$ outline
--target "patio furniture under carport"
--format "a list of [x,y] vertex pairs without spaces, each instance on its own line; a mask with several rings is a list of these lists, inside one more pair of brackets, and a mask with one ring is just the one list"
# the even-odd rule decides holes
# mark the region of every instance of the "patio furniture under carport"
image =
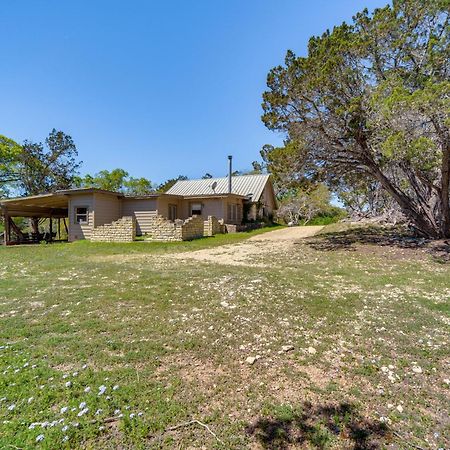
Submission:
[[[67,233],[67,225],[65,220],[68,216],[68,198],[65,194],[57,193],[17,198],[0,200],[1,211],[4,221],[4,245],[10,245],[24,243],[32,243],[39,242],[43,240],[52,241],[56,236],[61,237],[61,225],[60,220],[62,219]],[[12,219],[14,217],[18,217],[43,219],[50,219],[48,232],[42,233],[23,233]],[[53,219],[57,219],[57,233],[53,231]]]

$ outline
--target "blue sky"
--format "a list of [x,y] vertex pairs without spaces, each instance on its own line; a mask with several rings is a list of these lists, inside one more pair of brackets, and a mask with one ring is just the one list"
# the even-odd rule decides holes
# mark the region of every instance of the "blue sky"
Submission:
[[351,18],[353,14],[365,7],[372,9],[386,4],[388,0],[279,0],[229,0],[151,1],[24,0],[1,2],[0,53],[2,61],[0,73],[0,133],[19,141],[26,139],[42,141],[52,128],[60,129],[73,136],[83,162],[82,173],[92,173],[103,169],[124,168],[134,176],[144,176],[157,183],[182,173],[192,178],[208,173],[222,177],[227,171],[226,155],[233,154],[235,169],[250,168],[251,162],[259,157],[259,150],[265,143],[280,144],[283,137],[265,129],[261,121],[261,97],[269,69],[283,62],[286,50],[291,49],[300,55],[304,54],[309,37]]

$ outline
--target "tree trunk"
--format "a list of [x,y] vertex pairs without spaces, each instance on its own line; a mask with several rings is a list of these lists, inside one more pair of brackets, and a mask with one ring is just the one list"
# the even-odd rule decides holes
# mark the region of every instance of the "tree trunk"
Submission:
[[33,217],[30,219],[31,229],[32,227],[32,232],[37,235],[39,232],[39,218],[35,217]]
[[449,196],[450,176],[450,144],[447,144],[443,151],[441,169],[441,185],[440,198],[442,218],[441,223],[441,233],[442,237],[450,237],[450,200]]
[[431,223],[426,219],[426,215],[419,212],[415,207],[411,199],[397,189],[383,173],[379,167],[374,163],[370,168],[370,169],[374,174],[385,190],[393,197],[400,207],[402,211],[413,223],[420,232],[426,236],[432,238],[440,238],[440,231]]

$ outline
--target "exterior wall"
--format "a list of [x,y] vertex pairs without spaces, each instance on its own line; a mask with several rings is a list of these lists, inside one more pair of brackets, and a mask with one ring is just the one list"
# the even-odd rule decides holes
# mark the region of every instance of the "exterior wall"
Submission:
[[[234,224],[238,225],[241,224],[243,217],[243,203],[242,199],[226,199],[224,203],[225,203],[225,210],[224,219],[225,223],[230,224]],[[237,205],[237,218],[235,219],[231,219],[229,215],[229,205]]]
[[185,219],[189,217],[189,214],[184,214],[184,209],[182,204],[184,200],[177,198],[172,198],[164,196],[160,196],[157,201],[157,214],[167,218],[169,217],[169,205],[177,205],[177,219]]
[[274,194],[273,187],[271,183],[267,183],[262,193],[260,198],[260,202],[256,203],[252,202],[250,204],[247,216],[247,219],[256,221],[265,218],[272,217],[277,207],[277,206],[274,200]]
[[122,203],[121,199],[116,196],[112,195],[99,194],[95,193],[94,196],[94,228],[106,224],[108,224],[118,219],[122,216],[121,211],[121,207]]
[[136,220],[136,234],[140,235],[151,232],[152,228],[152,222],[156,216],[157,212],[157,198],[141,199],[128,199],[124,198],[122,201],[122,214],[125,216],[133,216]]
[[273,185],[269,182],[267,182],[262,195],[261,198],[264,208],[264,215],[267,217],[273,215],[275,210],[277,209],[277,205],[274,201],[274,194]]
[[92,231],[90,239],[91,241],[104,242],[133,242],[135,238],[136,222],[134,217],[129,216],[127,217],[123,217],[111,223],[95,227]]
[[[69,198],[68,211],[68,219],[69,223],[68,226],[69,234],[68,239],[70,242],[81,239],[89,239],[91,235],[94,225],[95,214],[94,213],[94,194],[90,193],[91,194],[86,194],[74,195]],[[75,223],[75,207],[88,207],[88,224],[81,224]]]

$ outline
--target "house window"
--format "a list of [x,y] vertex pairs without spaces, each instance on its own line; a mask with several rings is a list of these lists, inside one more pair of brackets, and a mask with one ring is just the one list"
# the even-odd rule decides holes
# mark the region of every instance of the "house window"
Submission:
[[169,204],[168,209],[168,216],[169,220],[174,221],[177,219],[177,205]]
[[231,221],[237,221],[238,219],[238,205],[236,204],[228,204],[228,220]]
[[200,203],[192,203],[191,206],[191,216],[195,215],[199,215],[199,217],[202,213],[202,204]]
[[86,207],[76,207],[75,210],[75,223],[82,224],[87,224],[88,222],[88,208]]

